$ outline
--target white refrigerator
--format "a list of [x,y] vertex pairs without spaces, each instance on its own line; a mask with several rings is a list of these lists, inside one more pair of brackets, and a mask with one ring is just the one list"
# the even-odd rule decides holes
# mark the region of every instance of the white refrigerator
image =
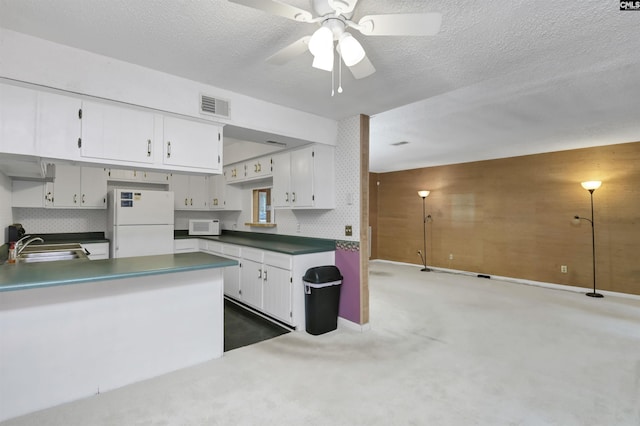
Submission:
[[107,237],[110,241],[111,258],[119,258],[137,256],[143,256],[173,253],[174,227],[174,193],[167,191],[115,189],[108,193],[108,212]]

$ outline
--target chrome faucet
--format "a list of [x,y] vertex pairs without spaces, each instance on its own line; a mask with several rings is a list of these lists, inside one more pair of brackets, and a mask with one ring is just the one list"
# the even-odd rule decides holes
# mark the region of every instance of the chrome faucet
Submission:
[[[16,257],[20,255],[25,248],[32,243],[36,241],[44,242],[44,240],[40,237],[35,237],[31,238],[31,237],[32,236],[28,235],[22,238],[15,243]],[[28,239],[24,244],[20,245],[25,239]]]

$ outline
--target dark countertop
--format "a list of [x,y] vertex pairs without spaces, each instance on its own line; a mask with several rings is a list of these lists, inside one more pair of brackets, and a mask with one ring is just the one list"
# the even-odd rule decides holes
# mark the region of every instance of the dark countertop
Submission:
[[271,251],[292,255],[298,255],[331,251],[335,251],[335,240],[273,234],[233,231],[223,231],[220,236],[211,236],[189,235],[187,230],[176,230],[174,233],[174,239],[203,239]]
[[151,275],[174,273],[196,270],[217,268],[236,265],[237,261],[205,253],[192,253],[160,255],[98,260],[72,260],[24,264],[6,264],[0,267],[0,292],[52,286],[66,285]]

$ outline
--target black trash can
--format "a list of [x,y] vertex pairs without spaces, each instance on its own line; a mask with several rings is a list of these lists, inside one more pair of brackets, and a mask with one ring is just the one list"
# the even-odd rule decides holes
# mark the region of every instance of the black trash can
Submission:
[[336,266],[331,265],[311,268],[307,270],[303,279],[305,290],[305,299],[306,331],[313,335],[320,335],[336,329],[338,314],[341,286],[343,278],[339,270]]

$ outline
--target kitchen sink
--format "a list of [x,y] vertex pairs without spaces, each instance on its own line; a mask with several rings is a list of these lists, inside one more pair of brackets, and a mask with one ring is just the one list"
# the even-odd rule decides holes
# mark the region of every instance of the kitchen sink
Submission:
[[33,244],[25,248],[17,258],[18,263],[50,262],[54,261],[80,259],[87,259],[86,253],[80,244],[45,244],[37,245]]

